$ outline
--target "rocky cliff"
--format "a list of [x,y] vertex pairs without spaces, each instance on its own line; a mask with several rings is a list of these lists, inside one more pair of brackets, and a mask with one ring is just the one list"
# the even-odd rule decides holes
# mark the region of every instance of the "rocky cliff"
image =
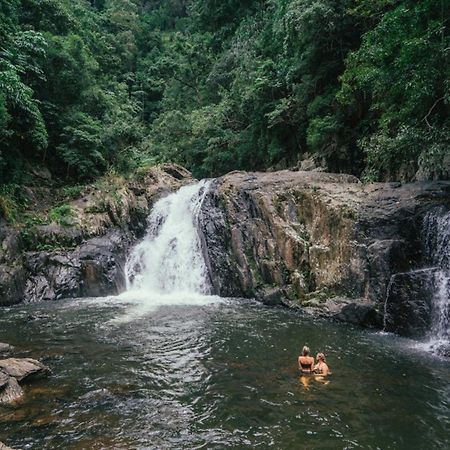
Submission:
[[[450,212],[450,182],[441,181],[406,184],[395,183],[363,185],[355,176],[285,170],[268,173],[233,172],[213,181],[200,211],[199,226],[204,254],[215,293],[229,297],[255,297],[268,304],[280,304],[349,322],[386,329],[410,336],[422,336],[430,327],[433,273],[437,269],[425,245],[425,218]],[[166,165],[144,171],[132,179],[103,180],[102,184],[86,187],[68,203],[43,212],[39,205],[46,204],[45,195],[34,188],[34,216],[24,224],[12,226],[0,222],[0,306],[24,301],[51,300],[67,297],[112,295],[124,290],[124,265],[129,248],[146,230],[148,217],[152,204],[163,195],[193,181],[188,171],[178,166]]]
[[[423,222],[425,214],[438,208],[446,210],[450,209],[450,182],[428,182],[403,185],[399,183],[364,185],[352,176],[300,171],[282,171],[270,173],[255,173],[233,172],[216,180],[203,205],[200,220],[204,247],[214,288],[219,295],[256,297],[269,304],[283,304],[293,307],[305,308],[309,311],[368,326],[382,327],[408,335],[422,335],[429,326],[430,297],[422,276],[413,276],[411,271],[427,265],[423,247]],[[389,313],[385,319],[385,308]]]
[[139,173],[131,179],[109,177],[94,185],[84,187],[71,200],[57,207],[47,197],[55,197],[54,188],[42,187],[25,188],[28,196],[26,218],[22,223],[9,224],[0,218],[0,305],[8,305],[25,301],[53,300],[68,297],[112,295],[123,290],[125,282],[123,268],[130,245],[143,235],[147,226],[146,220],[153,203],[163,195],[193,181],[189,172],[177,165],[163,165]]

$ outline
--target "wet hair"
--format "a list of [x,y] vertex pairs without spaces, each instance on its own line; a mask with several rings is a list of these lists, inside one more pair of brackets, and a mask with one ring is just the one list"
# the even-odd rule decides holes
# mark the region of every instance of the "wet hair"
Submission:
[[310,354],[310,350],[308,346],[305,345],[302,350],[302,355],[304,356],[308,356]]
[[317,359],[321,360],[326,363],[325,355],[323,353],[319,352],[316,357]]

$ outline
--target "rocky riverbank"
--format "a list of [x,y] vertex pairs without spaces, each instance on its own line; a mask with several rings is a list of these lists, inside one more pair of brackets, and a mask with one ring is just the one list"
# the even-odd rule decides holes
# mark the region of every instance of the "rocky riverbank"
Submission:
[[[405,184],[395,183],[363,184],[354,176],[285,170],[265,173],[232,172],[213,181],[200,211],[199,223],[202,245],[214,292],[226,297],[256,297],[267,304],[287,306],[361,325],[385,329],[409,336],[421,336],[430,328],[431,300],[430,276],[437,270],[424,244],[425,238],[424,221],[430,214],[438,215],[450,212],[450,182],[440,181]],[[26,301],[53,300],[65,297],[90,297],[116,294],[124,289],[124,264],[131,245],[144,234],[150,209],[158,198],[193,181],[189,172],[177,165],[164,165],[146,171],[133,179],[105,180],[102,185],[87,187],[66,205],[71,214],[62,215],[63,207],[56,207],[60,217],[47,224],[36,219],[26,226],[0,225],[0,306]],[[55,214],[51,212],[44,217],[51,219]]]
[[[448,211],[450,207],[450,182],[431,182],[404,184],[394,183],[362,184],[356,177],[315,172],[281,171],[272,173],[233,172],[216,180],[203,205],[200,219],[204,248],[214,288],[219,295],[256,297],[269,304],[282,304],[345,321],[380,328],[386,325],[388,330],[411,336],[421,335],[429,328],[430,314],[430,295],[421,275],[410,274],[413,270],[428,266],[423,245],[423,224],[425,215],[431,211]],[[396,276],[395,293],[390,285],[394,274],[409,274],[403,278]],[[384,319],[386,307],[389,311],[389,320]]]
[[189,172],[177,165],[163,165],[140,172],[130,180],[119,177],[107,177],[94,185],[82,187],[68,200],[54,204],[55,188],[47,186],[24,188],[27,193],[27,210],[22,221],[12,224],[0,219],[0,305],[10,305],[15,303],[57,299],[66,297],[97,296],[115,294],[123,290],[125,281],[123,267],[129,247],[145,232],[147,225],[146,219],[154,202],[165,194],[193,181]]

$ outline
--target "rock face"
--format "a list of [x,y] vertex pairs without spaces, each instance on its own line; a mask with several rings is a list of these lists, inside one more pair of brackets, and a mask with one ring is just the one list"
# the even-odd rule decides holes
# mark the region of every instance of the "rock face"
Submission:
[[[282,303],[294,307],[300,307],[341,320],[377,327],[382,326],[387,290],[393,275],[408,272],[424,266],[422,226],[424,214],[436,207],[450,209],[450,182],[436,182],[401,185],[397,183],[363,185],[356,177],[315,172],[281,171],[270,173],[255,173],[233,172],[216,180],[203,204],[200,219],[203,246],[215,291],[220,295],[256,297],[270,304]],[[417,315],[411,313],[413,307],[406,309],[391,307],[389,329],[409,336],[422,333],[429,318],[429,302],[424,298],[426,304]],[[399,276],[395,290],[403,290],[402,304],[424,288],[419,281],[413,283]],[[404,320],[412,321],[410,326],[404,326]]]
[[16,303],[84,296],[89,297],[117,294],[124,289],[125,282],[123,269],[129,247],[143,235],[147,227],[146,220],[153,203],[163,195],[193,181],[189,172],[177,165],[162,165],[142,173],[138,179],[89,188],[82,197],[69,203],[73,214],[63,226],[53,223],[49,225],[37,225],[27,229],[16,228],[0,222],[0,305],[10,305]]

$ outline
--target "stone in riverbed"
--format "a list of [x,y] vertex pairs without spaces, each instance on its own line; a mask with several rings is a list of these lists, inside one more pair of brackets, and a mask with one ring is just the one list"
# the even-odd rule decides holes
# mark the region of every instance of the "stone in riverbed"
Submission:
[[256,299],[260,301],[266,305],[274,306],[281,305],[284,297],[282,291],[278,288],[263,288],[256,293]]
[[14,450],[12,449],[1,442],[0,443],[0,450]]
[[8,353],[14,349],[14,347],[9,344],[1,342],[0,343],[0,354]]
[[29,358],[10,358],[6,359],[0,360],[0,371],[7,375],[13,377],[19,381],[28,381],[34,379],[38,379],[46,376],[50,373],[50,369],[39,361]]
[[372,303],[350,303],[341,308],[341,312],[339,312],[332,317],[339,321],[346,322],[371,328],[372,327],[378,328],[381,327],[381,319],[374,307]]
[[7,377],[8,379],[6,383],[3,387],[0,387],[0,404],[4,404],[13,402],[21,398],[23,394],[23,391],[14,377]]
[[2,372],[0,372],[0,390],[4,388],[8,383],[10,377]]

